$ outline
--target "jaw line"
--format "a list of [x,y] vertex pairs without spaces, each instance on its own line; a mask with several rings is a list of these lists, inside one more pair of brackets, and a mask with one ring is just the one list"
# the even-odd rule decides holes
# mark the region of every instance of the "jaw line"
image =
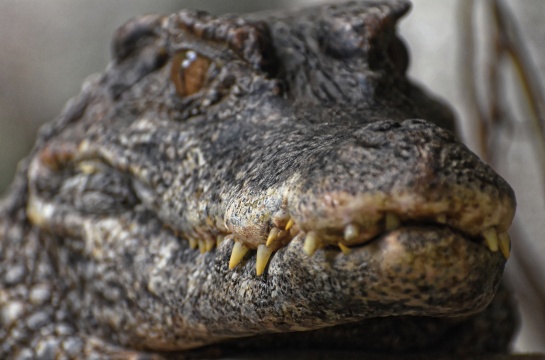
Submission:
[[[344,254],[337,250],[320,249],[310,258],[303,250],[303,240],[299,237],[294,238],[287,246],[278,250],[271,259],[262,278],[255,276],[255,256],[248,256],[233,272],[249,282],[259,281],[267,284],[263,290],[269,297],[274,293],[276,301],[291,304],[306,304],[309,309],[327,307],[328,311],[336,313],[346,313],[348,307],[354,319],[379,316],[403,315],[452,316],[474,313],[485,307],[492,298],[498,286],[505,260],[499,252],[493,253],[445,226],[439,227],[430,226],[420,227],[403,227],[383,234],[368,244],[354,248],[350,254]],[[230,252],[231,246],[221,246],[220,253]],[[289,284],[290,291],[283,291],[286,287],[281,284]],[[315,294],[313,299],[303,298],[309,294]]]

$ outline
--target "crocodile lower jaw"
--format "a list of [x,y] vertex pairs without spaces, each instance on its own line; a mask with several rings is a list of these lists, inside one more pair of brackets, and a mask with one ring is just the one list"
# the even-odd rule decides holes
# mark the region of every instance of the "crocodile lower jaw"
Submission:
[[[505,261],[500,251],[494,252],[447,226],[435,225],[405,225],[381,234],[367,243],[351,247],[350,254],[345,254],[334,246],[324,246],[309,257],[304,249],[305,233],[301,232],[286,245],[271,254],[262,276],[256,276],[256,263],[261,262],[255,251],[248,251],[237,266],[231,270],[227,270],[227,264],[234,247],[233,241],[224,241],[213,256],[216,266],[226,270],[220,276],[235,281],[235,287],[243,289],[249,284],[253,284],[263,290],[258,299],[272,299],[279,307],[285,297],[296,297],[296,304],[303,303],[310,308],[326,308],[330,311],[344,311],[348,308],[351,317],[369,316],[368,308],[373,307],[372,316],[412,315],[417,314],[428,316],[451,316],[466,315],[480,310],[489,302],[499,282]],[[303,295],[295,289],[309,289]],[[321,299],[314,301],[309,296]]]

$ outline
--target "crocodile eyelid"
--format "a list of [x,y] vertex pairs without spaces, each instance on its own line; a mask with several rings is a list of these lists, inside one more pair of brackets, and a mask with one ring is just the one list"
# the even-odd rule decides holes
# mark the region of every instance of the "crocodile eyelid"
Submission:
[[184,10],[179,12],[173,20],[171,26],[171,33],[178,33],[180,30],[197,38],[212,43],[221,44],[225,45],[247,63],[255,70],[263,71],[271,76],[276,73],[278,64],[272,43],[270,30],[266,22],[257,20],[250,21],[239,18],[234,18],[228,15],[224,16],[216,17],[205,12],[199,11]]

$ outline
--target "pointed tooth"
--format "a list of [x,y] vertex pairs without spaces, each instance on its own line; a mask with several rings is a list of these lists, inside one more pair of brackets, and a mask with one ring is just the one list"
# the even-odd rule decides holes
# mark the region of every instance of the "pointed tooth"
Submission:
[[359,230],[356,224],[350,224],[346,226],[344,230],[344,240],[348,242],[354,240],[359,234]]
[[508,259],[510,255],[510,243],[511,243],[509,234],[507,232],[500,234],[499,233],[498,239],[499,237],[499,247],[502,253],[506,259]]
[[278,228],[274,227],[273,227],[270,232],[269,234],[266,242],[266,246],[270,246],[270,245],[277,237],[280,231]]
[[191,249],[196,249],[198,245],[198,243],[196,239],[194,238],[189,238],[188,241],[189,241],[189,245]]
[[390,212],[387,212],[385,218],[385,225],[386,231],[389,231],[397,229],[400,225],[400,220],[398,216]]
[[286,232],[287,231],[290,230],[290,229],[295,223],[293,219],[294,218],[290,218],[285,227]]
[[90,175],[95,173],[99,171],[99,169],[96,165],[89,161],[87,161],[80,163],[78,166],[78,170],[82,172],[82,173],[86,175]]
[[305,252],[306,252],[308,256],[312,256],[316,250],[320,245],[320,242],[315,232],[309,232],[306,237],[303,248]]
[[217,235],[216,240],[216,247],[219,248],[220,244],[223,242],[224,238],[224,236],[222,235]]
[[341,250],[345,255],[350,253],[351,251],[351,249],[345,245],[341,243],[338,243],[338,245]]
[[214,247],[214,246],[216,243],[213,239],[209,238],[211,239],[206,239],[205,244],[205,251],[210,252]]
[[498,250],[498,240],[497,233],[495,229],[496,228],[487,228],[483,233],[487,247],[493,252],[499,251]]
[[200,253],[203,254],[206,252],[206,244],[205,240],[201,239],[198,240],[198,245]]
[[267,245],[261,244],[258,247],[257,251],[256,268],[256,273],[258,276],[262,275],[273,251],[266,246]]
[[229,263],[229,269],[232,269],[238,265],[242,260],[245,255],[248,251],[249,250],[246,246],[239,242],[235,242],[232,251]]
[[440,214],[442,215],[438,215],[436,219],[437,223],[442,224],[446,224],[447,219],[446,214]]

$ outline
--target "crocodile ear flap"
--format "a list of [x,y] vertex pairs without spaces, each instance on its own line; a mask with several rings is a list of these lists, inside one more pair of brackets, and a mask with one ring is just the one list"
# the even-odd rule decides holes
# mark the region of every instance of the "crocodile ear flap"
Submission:
[[180,28],[186,32],[195,36],[201,39],[213,42],[226,44],[231,50],[248,63],[250,64],[253,69],[262,71],[273,77],[276,72],[277,63],[274,52],[273,44],[268,25],[262,21],[249,21],[233,16],[229,16],[215,17],[203,11],[196,11],[186,10],[178,13],[174,26]]

